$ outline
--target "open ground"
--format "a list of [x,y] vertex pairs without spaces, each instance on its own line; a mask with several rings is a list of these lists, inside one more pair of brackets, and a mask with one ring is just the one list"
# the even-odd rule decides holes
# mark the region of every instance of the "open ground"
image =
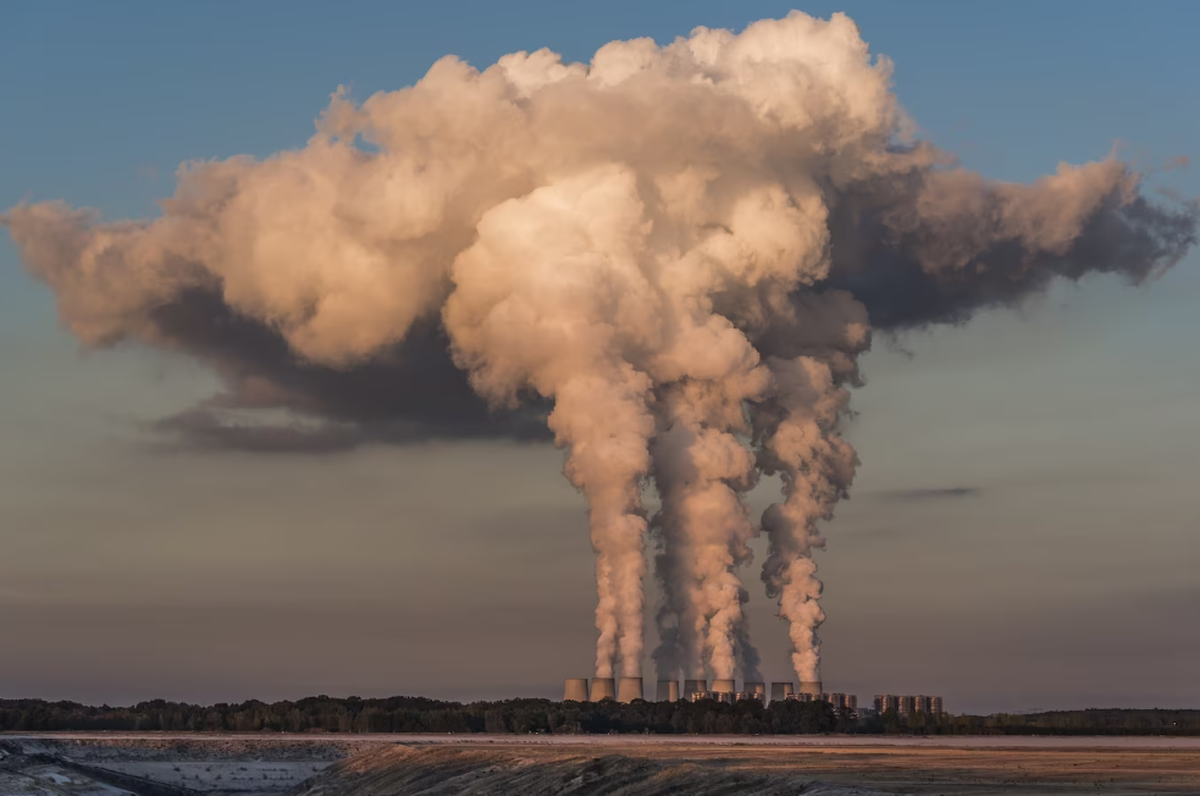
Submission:
[[0,793],[4,796],[222,796],[283,793],[308,796],[456,795],[620,794],[627,796],[738,794],[861,794],[890,793],[989,796],[996,794],[1200,794],[1200,738],[1072,738],[994,737],[898,738],[694,736],[635,736],[214,735],[107,733],[0,735]]

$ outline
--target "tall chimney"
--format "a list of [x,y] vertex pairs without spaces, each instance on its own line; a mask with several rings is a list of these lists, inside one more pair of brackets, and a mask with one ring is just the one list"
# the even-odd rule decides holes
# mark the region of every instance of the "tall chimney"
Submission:
[[771,682],[771,701],[783,701],[789,694],[793,693],[793,681],[777,682]]
[[673,680],[658,680],[656,690],[656,701],[661,702],[673,702],[679,700],[679,681]]
[[622,677],[619,682],[618,701],[624,703],[629,703],[635,700],[643,699],[643,678],[639,677]]
[[698,692],[705,692],[708,690],[707,685],[707,680],[703,679],[686,679],[684,685],[684,691],[683,698],[690,699],[692,694]]
[[604,699],[615,699],[615,682],[613,678],[593,678],[590,697],[590,702],[598,702]]
[[588,682],[586,678],[567,678],[565,682],[563,701],[573,701],[584,702],[588,701]]
[[800,686],[800,693],[810,694],[815,697],[822,693],[822,685],[821,681],[801,681]]
[[717,693],[721,693],[732,694],[736,692],[735,680],[731,679],[715,679],[713,682],[712,690]]

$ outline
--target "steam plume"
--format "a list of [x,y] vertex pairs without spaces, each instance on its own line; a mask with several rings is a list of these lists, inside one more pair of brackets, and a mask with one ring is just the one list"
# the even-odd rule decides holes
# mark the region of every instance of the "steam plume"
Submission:
[[754,532],[740,497],[763,471],[781,473],[785,495],[761,520],[770,545],[762,576],[789,627],[800,679],[819,679],[820,586],[811,552],[824,544],[819,529],[852,482],[857,457],[837,431],[872,331],[965,320],[980,307],[1015,304],[1058,278],[1113,272],[1136,284],[1177,262],[1195,240],[1196,208],[1156,206],[1139,193],[1140,176],[1114,157],[1058,171],[1027,186],[994,182],[960,168],[934,146],[905,138],[909,125],[890,90],[891,63],[871,55],[853,22],[840,14],[825,22],[796,12],[734,32],[701,28],[661,48],[649,39],[609,43],[587,64],[567,64],[549,50],[510,54],[482,72],[453,57],[442,58],[416,85],[354,103],[339,89],[306,146],[259,161],[248,157],[186,165],[158,220],[109,222],[60,202],[14,206],[3,218],[31,272],[54,290],[63,322],[88,346],[135,340],[195,356],[221,374],[227,390],[162,427],[205,445],[305,450],[299,424],[267,433],[225,421],[228,411],[281,407],[320,422],[308,450],[338,450],[365,442],[481,435],[536,436],[530,425],[542,416],[566,455],[565,474],[587,497],[597,565],[597,674],[641,675],[645,518],[640,487],[652,476],[664,501],[654,524],[664,591],[662,667],[727,676],[755,664],[741,607],[748,594],[738,574]]

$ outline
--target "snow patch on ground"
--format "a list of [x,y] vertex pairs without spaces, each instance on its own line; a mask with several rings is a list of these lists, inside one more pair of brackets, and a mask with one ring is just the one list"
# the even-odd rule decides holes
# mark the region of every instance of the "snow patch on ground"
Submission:
[[36,765],[23,768],[20,772],[0,772],[0,796],[137,796],[128,791],[95,781],[83,775],[54,766],[44,765]]
[[169,785],[178,786],[198,791],[281,791],[288,790],[319,773],[333,763],[325,761],[185,761],[130,761],[106,760],[101,763],[95,763],[96,767]]

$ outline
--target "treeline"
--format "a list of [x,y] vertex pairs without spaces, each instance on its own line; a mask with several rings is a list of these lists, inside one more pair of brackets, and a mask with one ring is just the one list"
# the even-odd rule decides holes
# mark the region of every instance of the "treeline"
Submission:
[[986,716],[960,715],[944,715],[935,720],[920,714],[906,721],[888,714],[872,720],[881,732],[906,732],[912,734],[999,735],[1168,735],[1191,736],[1200,735],[1200,710],[1138,709],[1087,709],[1071,711],[1052,711],[1027,714],[997,714]]
[[676,734],[812,734],[822,733],[975,735],[1200,735],[1200,710],[1092,710],[982,716],[918,714],[907,718],[892,713],[858,718],[835,710],[828,703],[779,702],[766,706],[751,700],[732,705],[714,702],[636,703],[585,703],[524,699],[464,704],[416,697],[396,697],[384,699],[334,698],[324,696],[269,704],[260,701],[204,706],[155,700],[128,707],[95,706],[38,700],[0,700],[0,731],[115,731],[349,733],[513,733],[584,734],[629,733]]
[[754,700],[731,705],[714,702],[651,703],[640,700],[629,705],[608,701],[597,703],[557,702],[541,699],[522,699],[464,704],[414,697],[396,697],[384,699],[332,698],[323,696],[269,704],[258,701],[201,706],[155,700],[128,707],[87,706],[71,702],[52,703],[40,700],[0,700],[0,731],[165,731],[188,732],[491,733],[604,734],[608,733],[715,734],[788,734],[851,731],[853,723],[848,717],[836,715],[830,704],[788,702],[766,707]]

